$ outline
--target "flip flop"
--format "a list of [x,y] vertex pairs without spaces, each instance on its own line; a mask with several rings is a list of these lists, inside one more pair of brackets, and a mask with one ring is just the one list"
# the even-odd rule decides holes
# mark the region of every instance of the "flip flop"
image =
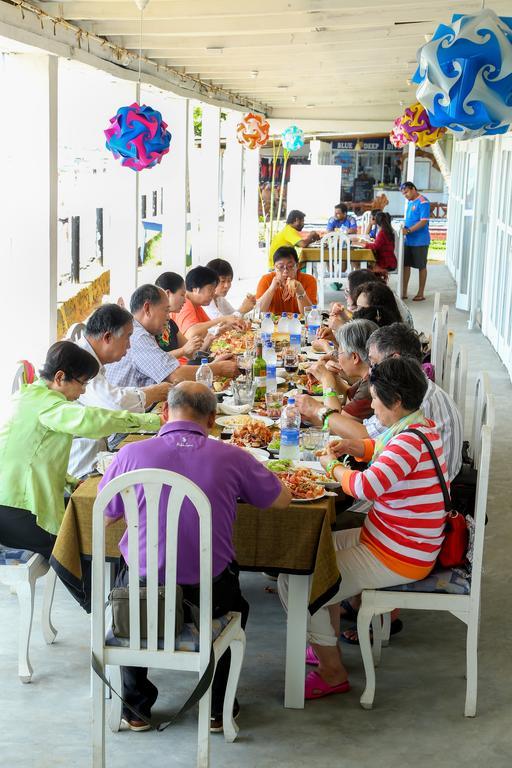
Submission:
[[417,302],[421,301],[425,301],[427,299],[423,296],[415,296],[413,299],[413,301]]
[[308,646],[306,650],[305,663],[311,665],[316,666],[319,664],[319,660],[311,646]]
[[305,699],[308,700],[321,698],[328,695],[348,692],[351,688],[348,679],[339,685],[331,686],[323,680],[317,671],[312,671],[307,674],[305,681]]
[[[340,640],[347,644],[355,645],[359,645],[359,638],[355,639],[347,637],[346,632],[357,632],[357,627],[358,626],[354,625],[340,635]],[[390,635],[394,635],[399,633],[403,628],[403,623],[401,619],[397,618],[392,621],[390,627]],[[371,642],[373,639],[372,632],[370,628],[370,636]]]

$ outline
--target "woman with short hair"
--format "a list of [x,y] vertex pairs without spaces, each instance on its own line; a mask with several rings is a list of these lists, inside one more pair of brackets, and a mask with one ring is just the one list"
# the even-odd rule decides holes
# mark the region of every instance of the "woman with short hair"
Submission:
[[[194,358],[197,352],[203,349],[203,336],[195,335],[188,339],[180,330],[175,320],[169,317],[163,332],[156,337],[158,343],[161,349],[172,354],[177,359],[183,358],[190,359]],[[169,313],[179,313],[185,304],[186,298],[186,291],[185,282],[181,275],[171,272],[163,272],[155,281],[155,285],[165,290],[169,301]]]
[[70,341],[59,341],[50,347],[38,379],[34,383],[24,386],[11,397],[9,415],[0,428],[0,542],[3,546],[30,550],[49,558],[64,514],[64,497],[66,490],[72,491],[80,483],[77,479],[66,474],[73,436],[97,439],[116,433],[134,432],[141,429],[158,430],[161,423],[160,416],[86,407],[75,402],[84,391],[88,381],[98,375],[99,363],[91,354]]
[[256,297],[248,292],[237,311],[227,299],[227,294],[231,288],[234,275],[233,270],[229,262],[220,258],[209,261],[206,266],[217,274],[218,282],[212,302],[205,308],[206,314],[212,319],[227,315],[236,315],[240,317],[251,311],[254,307],[256,303]]
[[[427,447],[420,436],[409,430],[414,429],[423,433],[433,446],[446,482],[448,477],[442,442],[434,422],[425,418],[420,408],[427,389],[427,381],[417,361],[410,358],[392,357],[370,368],[370,388],[374,413],[388,429],[375,440],[342,439],[330,444],[320,460],[329,477],[340,483],[345,494],[354,498],[373,503],[361,528],[338,531],[332,535],[341,581],[339,591],[314,614],[307,617],[309,646],[305,662],[318,667],[306,676],[305,698],[312,699],[348,691],[350,687],[338,644],[339,630],[339,610],[329,610],[330,606],[339,606],[342,600],[359,595],[363,589],[385,588],[425,578],[434,566],[443,542],[446,513],[443,494],[436,470]],[[350,470],[338,458],[347,454],[371,463],[364,471]],[[279,594],[285,608],[288,600],[288,576],[281,574],[278,581]]]

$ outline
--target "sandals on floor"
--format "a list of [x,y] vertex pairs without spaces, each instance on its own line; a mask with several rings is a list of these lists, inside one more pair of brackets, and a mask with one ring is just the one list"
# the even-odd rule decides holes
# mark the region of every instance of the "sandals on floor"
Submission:
[[305,699],[308,700],[321,698],[327,695],[350,692],[350,682],[347,680],[340,684],[331,687],[319,674],[317,671],[312,671],[307,674],[305,681]]
[[427,299],[423,296],[415,296],[412,300],[415,302],[425,301]]
[[308,645],[306,650],[305,663],[311,665],[316,666],[319,664],[319,660],[315,652],[312,647]]
[[[353,645],[359,645],[359,639],[354,639],[347,637],[346,632],[357,632],[357,627],[358,626],[354,625],[340,635],[340,640],[345,643]],[[399,633],[403,628],[403,623],[400,618],[396,618],[391,622],[390,627],[390,635],[394,635]],[[370,628],[370,636],[371,642],[373,639],[372,632]]]

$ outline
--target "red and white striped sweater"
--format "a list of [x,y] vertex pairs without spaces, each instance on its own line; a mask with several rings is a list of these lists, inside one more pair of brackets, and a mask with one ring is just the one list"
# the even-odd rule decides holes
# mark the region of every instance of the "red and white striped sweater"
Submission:
[[[372,465],[364,471],[351,470],[344,473],[342,484],[344,492],[358,499],[372,501],[373,505],[363,525],[360,539],[384,565],[400,575],[413,579],[423,579],[432,570],[443,541],[446,512],[442,491],[435,468],[427,448],[419,436],[405,431],[392,438]],[[430,421],[428,425],[410,425],[423,432],[432,443],[448,486],[449,484],[442,443],[434,423]],[[369,460],[373,452],[374,441],[365,439],[365,460]]]

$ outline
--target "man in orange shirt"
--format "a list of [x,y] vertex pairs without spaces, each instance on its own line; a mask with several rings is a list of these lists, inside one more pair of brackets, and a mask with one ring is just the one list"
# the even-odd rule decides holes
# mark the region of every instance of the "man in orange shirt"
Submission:
[[217,317],[212,320],[207,314],[203,307],[208,306],[213,299],[218,282],[218,275],[208,267],[198,266],[188,272],[185,279],[186,289],[186,300],[180,312],[170,314],[171,319],[177,324],[180,332],[188,339],[195,335],[205,338],[210,329],[217,325],[222,330],[234,326],[244,326],[239,316],[230,315]]
[[271,312],[280,316],[283,312],[304,314],[304,308],[317,304],[317,283],[315,277],[298,271],[298,258],[295,248],[284,246],[277,249],[274,255],[274,272],[266,274],[259,281],[256,292],[256,298],[260,301],[260,312]]

